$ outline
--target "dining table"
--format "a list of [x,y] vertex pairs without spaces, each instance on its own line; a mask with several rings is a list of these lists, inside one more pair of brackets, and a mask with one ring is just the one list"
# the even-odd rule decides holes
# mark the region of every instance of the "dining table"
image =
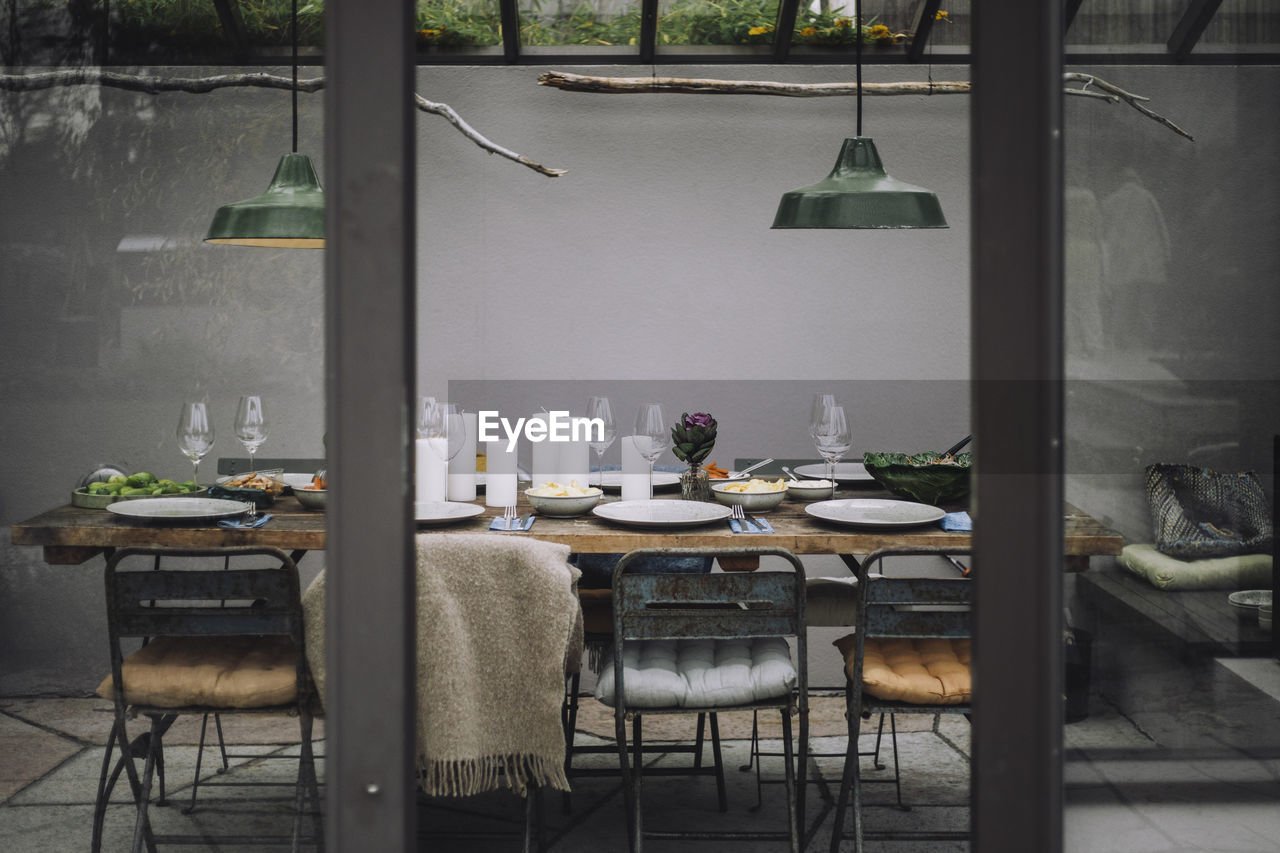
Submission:
[[[744,547],[784,548],[798,555],[836,555],[848,558],[888,547],[970,547],[970,532],[943,530],[937,523],[882,526],[842,524],[819,519],[806,512],[807,504],[788,499],[769,512],[757,514],[768,520],[774,532],[735,533],[724,520],[687,526],[634,526],[607,521],[591,513],[573,518],[556,518],[534,514],[535,522],[528,531],[489,531],[493,518],[503,516],[502,507],[485,507],[483,497],[473,502],[481,513],[448,524],[420,523],[419,532],[481,533],[497,536],[523,536],[567,545],[574,554],[618,554],[642,548],[734,549]],[[297,559],[307,552],[325,550],[327,533],[325,512],[305,509],[292,495],[283,495],[267,511],[274,517],[264,526],[250,529],[226,528],[211,522],[178,522],[130,518],[101,509],[67,505],[56,507],[11,526],[12,545],[42,547],[44,562],[53,565],[78,565],[120,547],[155,546],[186,547],[269,546],[292,552]],[[1065,571],[1087,571],[1091,557],[1119,554],[1123,543],[1121,535],[1079,508],[1065,504],[1063,550]],[[837,499],[884,499],[890,497],[883,489],[841,485]],[[522,493],[517,509],[522,515],[534,512]],[[658,493],[654,500],[679,500],[679,493]],[[617,494],[605,494],[601,505],[618,500]],[[942,505],[940,509],[955,511],[966,507]]]

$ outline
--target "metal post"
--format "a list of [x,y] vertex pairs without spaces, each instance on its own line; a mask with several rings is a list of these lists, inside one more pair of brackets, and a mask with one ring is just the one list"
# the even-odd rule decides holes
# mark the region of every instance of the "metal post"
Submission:
[[326,566],[327,744],[326,756],[327,838],[329,850],[390,852],[415,850],[413,685],[414,589],[409,418],[414,390],[415,205],[412,4],[403,0],[329,3],[326,14],[327,87],[325,105],[327,454],[330,489]]
[[1062,687],[1063,673],[1062,596],[1062,173],[1061,140],[1062,8],[1060,0],[986,0],[974,7],[972,134],[972,357],[974,432],[982,452],[976,475],[974,552],[976,593],[974,621],[973,820],[974,850],[1052,853],[1062,850]]

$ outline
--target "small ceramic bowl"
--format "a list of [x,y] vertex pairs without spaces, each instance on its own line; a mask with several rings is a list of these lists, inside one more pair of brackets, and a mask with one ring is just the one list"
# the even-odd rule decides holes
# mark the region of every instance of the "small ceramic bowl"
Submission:
[[302,506],[309,510],[325,510],[327,503],[327,490],[317,489],[295,488],[294,495]]
[[531,494],[532,489],[525,489],[525,495],[533,507],[540,515],[563,518],[574,517],[586,514],[597,505],[601,498],[603,493],[598,487],[589,487],[589,494],[582,496],[545,496]]
[[832,480],[801,480],[799,481],[786,481],[786,492],[789,498],[807,502],[830,499],[832,495]]
[[713,484],[711,488],[715,499],[720,503],[731,506],[736,505],[741,505],[747,513],[763,512],[777,507],[787,495],[786,487],[770,492],[744,492],[726,491],[727,486],[733,484]]

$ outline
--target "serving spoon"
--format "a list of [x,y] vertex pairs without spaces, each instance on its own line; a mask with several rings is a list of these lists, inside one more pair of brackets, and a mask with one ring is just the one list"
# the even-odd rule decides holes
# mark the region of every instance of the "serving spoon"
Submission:
[[743,477],[753,471],[774,461],[772,458],[767,458],[748,467],[740,471],[730,471],[727,479],[735,479]]
[[788,475],[793,482],[800,482],[799,478],[786,466],[780,466],[782,471]]

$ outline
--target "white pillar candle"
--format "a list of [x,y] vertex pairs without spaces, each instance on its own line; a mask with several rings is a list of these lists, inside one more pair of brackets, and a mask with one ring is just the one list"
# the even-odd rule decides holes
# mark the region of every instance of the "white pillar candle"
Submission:
[[415,441],[415,500],[419,502],[445,501],[447,493],[447,467],[443,457],[445,452],[437,452],[432,446],[432,442],[446,443],[444,438],[420,438]]
[[490,507],[503,507],[517,504],[517,447],[508,451],[506,437],[500,438],[482,443],[486,454],[486,489],[485,504]]
[[462,413],[466,431],[466,436],[459,452],[448,464],[448,499],[452,501],[472,501],[476,499],[476,458],[478,418],[476,413]]
[[570,441],[559,443],[560,475],[560,482],[567,485],[575,482],[584,489],[589,485],[590,475],[590,448],[586,440]]
[[[549,416],[544,412],[529,416],[526,431],[530,438],[532,448],[531,467],[531,486],[535,488],[549,482],[558,482],[561,472],[559,443],[549,441]],[[541,440],[534,440],[534,436],[541,436]]]
[[622,481],[621,500],[647,500],[651,499],[649,464],[639,450],[638,442],[649,442],[647,437],[633,435],[622,437],[620,441],[622,464]]

